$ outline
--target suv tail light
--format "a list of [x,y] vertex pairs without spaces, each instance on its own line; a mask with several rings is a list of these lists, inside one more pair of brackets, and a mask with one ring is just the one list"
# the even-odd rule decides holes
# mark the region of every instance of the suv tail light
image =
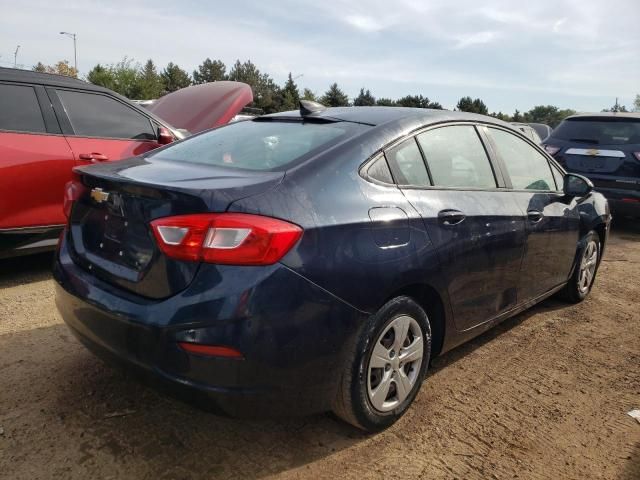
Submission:
[[560,151],[561,147],[559,147],[551,145],[546,145],[545,143],[544,147],[547,152],[548,153],[553,156],[554,155]]
[[71,210],[74,202],[80,199],[86,191],[87,189],[82,183],[78,176],[76,178],[66,183],[64,188],[64,192],[63,211],[67,219],[70,219]]
[[241,265],[269,265],[277,262],[291,249],[304,232],[299,226],[274,218],[256,215],[239,213],[221,213],[219,214],[195,214],[161,218],[150,222],[160,250],[166,255],[172,258],[189,261],[201,261],[209,263]]

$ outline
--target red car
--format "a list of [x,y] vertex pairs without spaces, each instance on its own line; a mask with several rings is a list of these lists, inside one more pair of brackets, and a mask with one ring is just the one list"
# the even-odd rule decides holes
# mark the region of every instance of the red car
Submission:
[[163,97],[144,109],[112,91],[69,77],[0,67],[0,258],[53,249],[66,218],[63,211],[63,192],[65,184],[71,179],[73,167],[98,162],[118,160],[138,155],[197,132],[229,122],[244,106],[253,100],[249,85],[236,82],[216,82],[186,88]]

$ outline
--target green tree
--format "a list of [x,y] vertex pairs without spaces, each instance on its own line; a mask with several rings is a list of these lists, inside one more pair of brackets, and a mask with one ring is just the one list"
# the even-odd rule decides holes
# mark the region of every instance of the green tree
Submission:
[[516,109],[511,119],[512,122],[522,122],[523,120],[522,114]]
[[420,108],[442,109],[442,105],[437,102],[431,102],[428,97],[424,97],[421,95],[408,95],[401,98],[396,101],[396,105],[405,107]]
[[372,106],[376,105],[376,100],[368,88],[365,92],[365,89],[361,87],[359,95],[355,98],[353,102],[354,106]]
[[98,64],[90,70],[87,75],[87,79],[90,83],[114,90],[115,81],[114,78],[113,73],[109,67],[105,67],[100,64]]
[[189,86],[191,85],[191,80],[188,73],[180,68],[177,64],[170,62],[161,74],[160,74],[165,93],[170,93]]
[[637,94],[634,101],[634,111],[636,112],[640,112],[640,94]]
[[125,56],[121,61],[109,67],[112,73],[114,81],[113,90],[130,99],[141,99],[141,86],[139,81],[140,73],[140,65],[132,60]]
[[460,99],[457,105],[457,110],[466,112],[475,113],[486,115],[488,114],[488,108],[481,99],[477,98],[475,100],[468,96],[467,96]]
[[493,111],[490,115],[490,116],[506,122],[510,122],[512,120],[511,119],[508,114],[503,114],[501,111],[497,113]]
[[160,76],[153,61],[149,59],[138,73],[139,93],[139,99],[154,99],[160,97],[163,91],[163,84]]
[[32,67],[32,71],[43,73],[47,72],[46,67],[42,62],[38,62],[37,64]]
[[290,72],[288,78],[281,92],[282,96],[282,101],[281,108],[283,111],[294,110],[298,108],[300,99],[300,95],[297,86],[294,81]]
[[317,101],[317,97],[315,93],[311,90],[308,88],[304,88],[303,92],[302,99],[307,100],[313,101]]
[[279,88],[268,74],[262,74],[256,66],[250,61],[241,62],[237,60],[229,73],[228,79],[234,81],[242,82],[247,84],[252,88],[254,99],[252,106],[261,109],[266,113],[273,113],[281,110],[282,102],[282,94]]
[[347,95],[339,88],[337,83],[333,83],[325,93],[321,99],[320,98],[320,103],[327,106],[332,107],[349,106],[349,99]]
[[227,79],[225,64],[219,60],[211,60],[210,58],[206,58],[198,67],[198,69],[193,71],[193,83],[196,84],[225,80]]
[[524,114],[524,118],[521,120],[516,120],[515,114],[513,120],[514,121],[524,121],[534,123],[543,123],[555,128],[562,120],[568,116],[575,114],[575,110],[567,109],[562,110],[555,106],[551,105],[539,105],[534,107]]
[[376,102],[377,107],[378,106],[390,106],[388,107],[396,106],[396,102],[393,100],[389,98],[378,98]]
[[626,106],[618,104],[618,100],[616,97],[616,101],[615,103],[611,108],[601,110],[604,112],[628,112]]

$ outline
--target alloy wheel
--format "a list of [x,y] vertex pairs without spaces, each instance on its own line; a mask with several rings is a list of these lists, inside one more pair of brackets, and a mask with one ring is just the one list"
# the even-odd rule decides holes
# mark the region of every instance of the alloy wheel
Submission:
[[594,277],[598,259],[598,243],[594,240],[590,240],[585,248],[580,265],[580,272],[578,278],[578,288],[581,293],[586,293],[591,286]]

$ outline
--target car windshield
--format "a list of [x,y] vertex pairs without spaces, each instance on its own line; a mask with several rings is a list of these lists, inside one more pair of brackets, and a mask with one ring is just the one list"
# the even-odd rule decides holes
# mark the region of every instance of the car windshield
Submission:
[[621,117],[616,118],[596,117],[584,117],[564,120],[553,132],[552,137],[557,139],[593,145],[617,145],[640,144],[640,119],[633,119]]
[[154,159],[188,162],[252,170],[278,170],[299,162],[337,143],[365,127],[358,124],[343,122],[320,123],[315,122],[258,120],[235,123],[192,137],[151,154]]

